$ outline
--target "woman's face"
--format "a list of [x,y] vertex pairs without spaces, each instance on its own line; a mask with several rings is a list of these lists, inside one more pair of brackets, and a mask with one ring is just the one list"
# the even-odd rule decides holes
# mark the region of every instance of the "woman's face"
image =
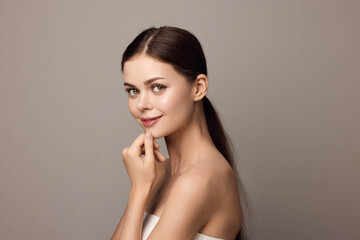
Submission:
[[136,56],[124,64],[124,86],[128,94],[128,103],[129,111],[146,132],[151,132],[155,139],[167,136],[187,125],[190,121],[194,109],[193,92],[192,85],[169,64],[160,61],[144,54]]

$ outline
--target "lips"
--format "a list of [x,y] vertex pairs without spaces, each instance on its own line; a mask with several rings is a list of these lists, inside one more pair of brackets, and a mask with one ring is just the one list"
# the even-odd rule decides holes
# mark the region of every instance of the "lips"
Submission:
[[156,116],[158,117],[146,118],[141,118],[141,119],[143,126],[148,127],[150,127],[156,124],[162,116]]

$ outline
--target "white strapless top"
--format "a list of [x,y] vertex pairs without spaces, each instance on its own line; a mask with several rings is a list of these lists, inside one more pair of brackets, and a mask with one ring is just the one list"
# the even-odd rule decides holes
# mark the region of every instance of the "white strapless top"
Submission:
[[[141,240],[146,240],[158,222],[160,218],[158,216],[145,212],[143,222],[142,236]],[[212,237],[206,235],[201,233],[197,233],[194,239],[195,240],[223,240],[223,239]]]

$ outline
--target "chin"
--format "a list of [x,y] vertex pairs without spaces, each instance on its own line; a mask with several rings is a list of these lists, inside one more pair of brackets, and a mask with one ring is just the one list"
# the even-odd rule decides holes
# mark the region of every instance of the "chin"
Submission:
[[154,139],[159,139],[167,136],[168,134],[166,132],[156,128],[148,128],[142,127],[144,131],[144,133],[149,132],[150,132]]
[[151,130],[151,129],[146,131],[146,128],[145,130],[144,128],[145,132],[150,132],[154,139],[159,139],[163,137],[165,137],[165,135],[155,130]]

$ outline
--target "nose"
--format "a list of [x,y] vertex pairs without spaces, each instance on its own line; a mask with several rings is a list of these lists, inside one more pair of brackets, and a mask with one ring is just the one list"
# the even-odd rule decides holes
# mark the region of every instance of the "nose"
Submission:
[[148,98],[147,94],[141,94],[138,99],[136,106],[139,111],[151,110],[152,106],[150,101],[149,100],[149,96]]

